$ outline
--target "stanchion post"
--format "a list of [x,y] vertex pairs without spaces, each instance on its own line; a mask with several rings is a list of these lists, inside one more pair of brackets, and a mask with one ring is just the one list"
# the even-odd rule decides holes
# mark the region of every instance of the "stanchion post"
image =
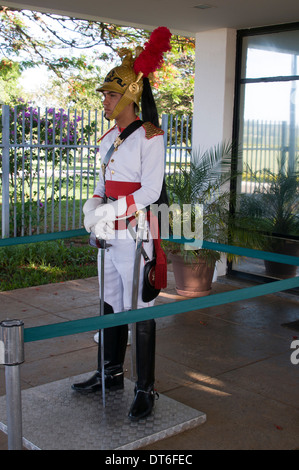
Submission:
[[24,361],[24,323],[20,320],[5,320],[0,323],[0,363],[5,365],[6,400],[7,412],[7,423],[8,445],[8,450],[22,450],[22,414],[21,395],[20,372],[20,366]]

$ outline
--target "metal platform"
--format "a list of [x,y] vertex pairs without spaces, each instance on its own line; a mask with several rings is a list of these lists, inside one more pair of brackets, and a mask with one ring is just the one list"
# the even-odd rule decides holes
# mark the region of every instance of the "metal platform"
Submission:
[[[101,393],[83,395],[71,390],[71,384],[85,380],[91,374],[77,376],[22,391],[23,444],[27,449],[48,450],[130,450],[137,449],[157,441],[174,435],[202,424],[206,421],[206,415],[201,412],[160,394],[151,416],[135,423],[130,421],[127,416],[134,394],[134,384],[129,380],[125,379],[125,388],[114,392],[106,391],[106,405],[103,409]],[[1,431],[7,432],[6,419],[6,397],[2,396],[0,400]]]

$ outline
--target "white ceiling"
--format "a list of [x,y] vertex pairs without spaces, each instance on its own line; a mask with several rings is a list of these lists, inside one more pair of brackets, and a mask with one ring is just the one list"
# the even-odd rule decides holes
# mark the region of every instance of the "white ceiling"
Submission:
[[[35,0],[21,0],[19,1],[7,1],[4,5],[18,8],[55,13],[82,18],[96,20],[128,26],[133,26],[151,30],[158,26],[167,26],[175,34],[183,34],[192,36],[197,32],[213,29],[224,28],[230,28],[241,29],[287,23],[299,21],[299,0],[149,0]],[[213,8],[199,9],[194,7],[201,4],[209,5]]]

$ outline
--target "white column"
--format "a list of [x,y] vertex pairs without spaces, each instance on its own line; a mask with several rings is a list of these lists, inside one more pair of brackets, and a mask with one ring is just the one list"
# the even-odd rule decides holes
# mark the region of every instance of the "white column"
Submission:
[[[235,73],[236,43],[236,30],[232,29],[218,29],[196,34],[196,57],[194,99],[193,132],[193,140],[192,144],[193,150],[203,152],[209,148],[223,142],[232,142],[232,136],[233,120]],[[214,276],[213,282],[217,279],[217,275],[224,275],[226,272],[226,257],[224,253],[222,256],[222,262],[216,264],[217,272]]]
[[235,72],[236,38],[236,30],[230,29],[219,29],[196,34],[196,61],[194,95],[194,115],[193,138],[193,149],[199,148],[203,151],[224,141],[231,141],[232,137],[233,112],[234,98]]

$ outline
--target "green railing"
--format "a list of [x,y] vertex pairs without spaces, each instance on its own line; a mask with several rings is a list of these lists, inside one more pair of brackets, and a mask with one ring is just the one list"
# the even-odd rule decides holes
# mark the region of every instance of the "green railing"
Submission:
[[[298,277],[275,281],[260,285],[235,290],[224,293],[214,294],[209,296],[185,300],[168,304],[117,313],[104,316],[99,316],[30,328],[25,328],[24,333],[24,341],[28,342],[81,333],[98,329],[103,329],[109,327],[126,324],[130,324],[145,320],[163,317],[200,309],[257,297],[294,288],[299,286],[299,275]],[[299,258],[297,257],[226,245],[203,241],[199,243],[202,247],[219,251],[253,258],[264,259],[299,266]],[[180,243],[190,243],[190,240],[183,238],[179,240],[170,238],[171,240]]]

